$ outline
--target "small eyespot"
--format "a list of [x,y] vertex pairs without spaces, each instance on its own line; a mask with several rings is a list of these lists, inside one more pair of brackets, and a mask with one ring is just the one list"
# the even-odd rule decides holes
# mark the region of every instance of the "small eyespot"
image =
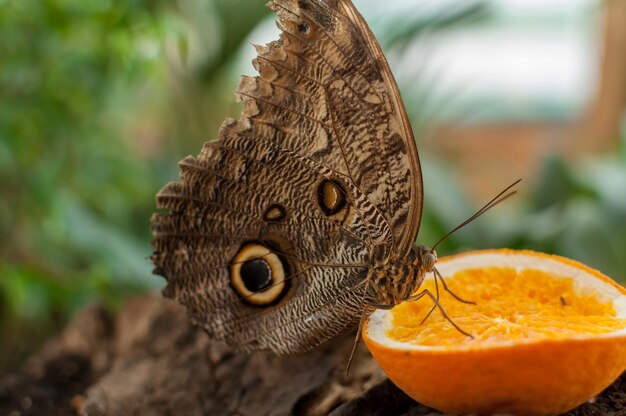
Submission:
[[298,24],[298,31],[304,35],[308,35],[310,32],[310,27],[307,23],[303,22],[302,22]]
[[344,189],[338,183],[327,180],[323,180],[318,187],[317,196],[319,205],[326,216],[331,216],[342,210],[346,205],[346,194]]
[[264,245],[256,243],[250,243],[243,246],[236,255],[231,263],[230,272],[231,285],[237,294],[246,302],[256,305],[267,305],[272,303],[279,299],[284,292],[286,287],[285,277],[286,275],[285,266],[279,257],[269,248]]
[[270,222],[279,222],[285,219],[287,215],[286,209],[281,205],[277,204],[273,204],[268,207],[263,216],[264,220]]

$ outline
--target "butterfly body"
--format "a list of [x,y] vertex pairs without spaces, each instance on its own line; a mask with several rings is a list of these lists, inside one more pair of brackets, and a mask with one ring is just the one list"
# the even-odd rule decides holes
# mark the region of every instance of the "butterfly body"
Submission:
[[414,245],[408,255],[401,257],[390,257],[384,261],[376,263],[370,270],[368,277],[368,298],[373,306],[386,309],[408,300],[417,292],[423,281],[426,273],[431,271],[436,261],[436,253],[425,246]]
[[203,327],[210,336],[245,351],[270,350],[280,354],[302,353],[356,326],[366,311],[376,307],[388,307],[410,298],[434,263],[431,251],[415,244],[422,211],[422,176],[414,138],[397,87],[383,53],[367,25],[349,0],[272,0],[268,6],[279,15],[280,40],[256,48],[258,55],[253,62],[259,76],[243,77],[235,95],[245,104],[239,120],[226,119],[216,140],[206,144],[198,156],[180,161],[181,181],[166,184],[157,195],[157,206],[166,211],[152,216],[154,271],[167,279],[165,294],[184,304],[192,321]]

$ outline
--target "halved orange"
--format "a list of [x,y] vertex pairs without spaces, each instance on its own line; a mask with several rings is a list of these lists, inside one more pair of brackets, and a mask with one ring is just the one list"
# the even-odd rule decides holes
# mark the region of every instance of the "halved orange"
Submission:
[[[440,302],[448,316],[461,328],[473,335],[473,339],[458,332],[437,309],[420,325],[434,303],[426,297],[414,302],[406,302],[390,310],[377,310],[367,321],[363,334],[366,345],[390,379],[410,396],[419,402],[447,413],[509,414],[520,415],[556,415],[571,409],[595,396],[626,370],[626,289],[599,272],[572,260],[531,251],[489,250],[472,252],[441,259],[436,265],[452,292],[477,304],[465,304],[456,300],[440,286]],[[434,281],[430,276],[420,290],[426,288],[435,293]]]

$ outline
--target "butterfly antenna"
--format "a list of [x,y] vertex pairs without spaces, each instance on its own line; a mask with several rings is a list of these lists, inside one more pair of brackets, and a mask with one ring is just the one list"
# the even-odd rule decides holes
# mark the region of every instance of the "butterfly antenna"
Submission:
[[434,251],[437,246],[443,241],[455,232],[467,225],[486,212],[490,209],[517,193],[517,191],[513,191],[509,192],[513,187],[520,183],[522,179],[518,179],[502,191],[485,205],[474,214],[459,225],[446,234],[441,238],[432,246],[431,250]]

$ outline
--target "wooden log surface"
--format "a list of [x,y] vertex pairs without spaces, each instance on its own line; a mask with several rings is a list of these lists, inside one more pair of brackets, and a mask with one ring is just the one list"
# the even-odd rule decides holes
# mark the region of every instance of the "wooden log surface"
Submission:
[[[210,341],[202,331],[189,325],[184,309],[171,301],[152,294],[131,299],[115,316],[96,306],[84,310],[57,336],[51,340],[17,373],[5,376],[0,381],[0,415],[18,416],[35,415],[87,415],[91,416],[146,415],[331,415],[336,416],[359,415],[438,415],[442,414],[416,403],[389,382],[364,347],[360,347],[349,378],[344,377],[345,365],[353,340],[350,334],[308,354],[295,357],[279,357],[269,353],[242,354],[233,352],[227,347]],[[595,415],[626,415],[626,373],[593,401],[567,413],[572,416]]]

